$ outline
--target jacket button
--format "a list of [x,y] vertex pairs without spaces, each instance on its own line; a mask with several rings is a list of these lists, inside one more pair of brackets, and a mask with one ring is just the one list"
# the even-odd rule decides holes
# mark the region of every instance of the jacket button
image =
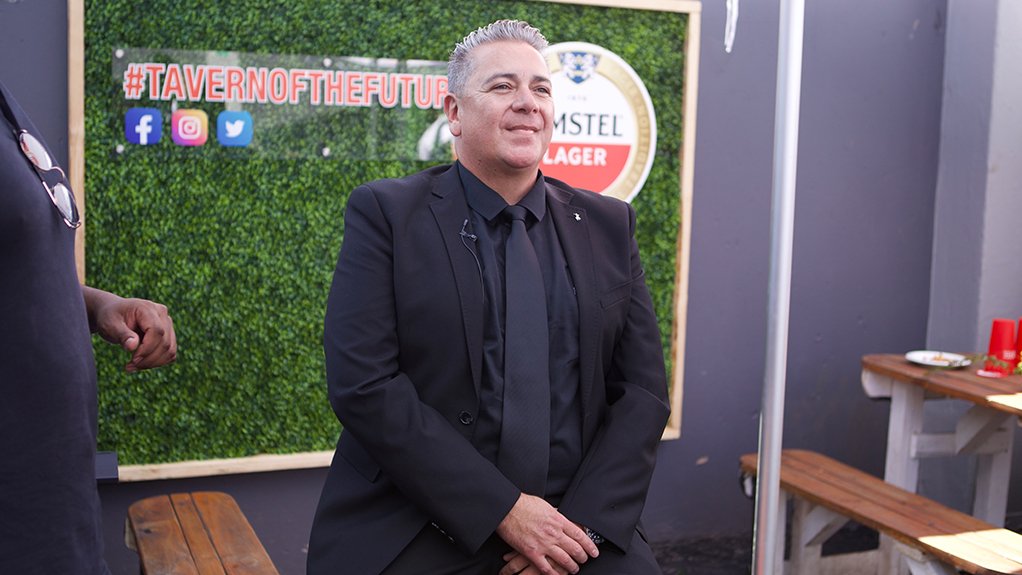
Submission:
[[473,423],[474,419],[472,414],[467,411],[462,411],[459,415],[459,421],[465,425],[469,425]]

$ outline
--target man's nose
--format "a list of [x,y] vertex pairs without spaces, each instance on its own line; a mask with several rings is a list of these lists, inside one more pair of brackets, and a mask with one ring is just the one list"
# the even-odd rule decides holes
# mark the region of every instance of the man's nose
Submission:
[[532,112],[538,109],[537,99],[530,88],[524,88],[517,90],[513,105],[515,111]]

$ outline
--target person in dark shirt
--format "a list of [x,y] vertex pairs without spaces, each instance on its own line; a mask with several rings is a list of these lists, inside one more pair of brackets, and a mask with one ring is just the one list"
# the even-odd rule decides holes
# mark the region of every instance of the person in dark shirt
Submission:
[[129,373],[174,362],[178,348],[172,322],[164,305],[145,300],[126,298],[79,284],[74,257],[75,229],[82,223],[64,172],[55,162],[34,125],[5,86],[0,87],[0,253],[0,472],[0,573],[24,575],[108,575],[103,556],[100,508],[95,476],[97,409],[96,376],[90,333],[97,333],[131,354],[125,368]]
[[543,35],[525,22],[502,20],[475,31],[456,46],[449,61],[445,110],[458,161],[403,178],[371,182],[354,189],[347,204],[343,241],[327,305],[324,339],[329,398],[343,429],[316,514],[309,545],[308,574],[524,574],[659,575],[659,570],[639,523],[669,407],[661,339],[635,241],[635,212],[628,204],[543,176],[538,168],[553,135],[554,105]]

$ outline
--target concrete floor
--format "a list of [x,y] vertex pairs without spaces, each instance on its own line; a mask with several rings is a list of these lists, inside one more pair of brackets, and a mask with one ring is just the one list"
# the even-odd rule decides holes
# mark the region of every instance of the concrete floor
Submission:
[[[654,553],[665,575],[748,575],[752,569],[752,552],[753,534],[749,534],[739,537],[709,537],[657,542],[653,544]],[[825,544],[823,549],[826,572],[817,575],[837,575],[875,573],[875,567],[870,571],[870,565],[875,565],[874,551],[878,541],[876,533],[857,524],[851,524],[840,531]]]
[[751,535],[741,538],[702,538],[660,542],[654,542],[652,546],[657,560],[665,575],[737,575],[750,573],[752,553],[751,549],[752,539]]

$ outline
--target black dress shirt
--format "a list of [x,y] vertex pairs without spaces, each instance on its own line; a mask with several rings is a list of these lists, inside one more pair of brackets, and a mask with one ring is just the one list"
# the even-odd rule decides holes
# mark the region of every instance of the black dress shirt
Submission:
[[[560,501],[581,461],[581,411],[579,399],[579,315],[574,286],[553,222],[547,216],[545,181],[540,174],[532,190],[518,203],[529,211],[528,234],[537,254],[544,280],[547,304],[550,351],[549,362],[551,391],[550,462],[545,498],[555,505]],[[504,377],[504,342],[505,310],[504,245],[510,228],[499,215],[508,203],[458,162],[459,173],[471,211],[465,236],[479,263],[484,297],[483,372],[475,442],[483,455],[496,463],[500,434]]]

